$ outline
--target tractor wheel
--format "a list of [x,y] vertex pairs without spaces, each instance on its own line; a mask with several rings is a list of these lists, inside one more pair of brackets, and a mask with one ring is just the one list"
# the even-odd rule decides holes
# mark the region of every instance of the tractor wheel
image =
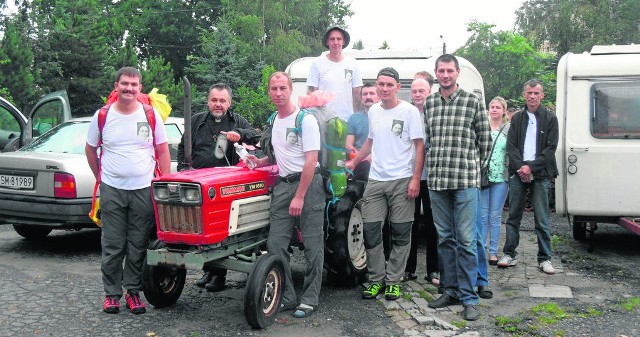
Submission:
[[[158,308],[169,306],[177,302],[185,286],[186,274],[186,268],[159,266],[153,266],[145,264],[143,271],[143,289],[145,297],[149,303]],[[164,247],[164,242],[156,240],[150,245],[149,249],[158,249]]]
[[20,225],[14,224],[13,226],[15,231],[21,236],[29,240],[34,240],[43,238],[47,236],[52,230],[51,228],[39,226],[27,225]]
[[246,290],[244,301],[244,312],[247,322],[253,327],[259,329],[265,328],[271,325],[274,321],[279,310],[282,297],[284,292],[285,282],[284,262],[277,255],[268,253],[259,257],[247,279]]
[[587,233],[586,226],[586,222],[583,222],[573,221],[573,238],[578,241],[582,241],[586,240],[586,231]]
[[342,197],[345,198],[350,198],[353,206],[347,211],[329,217],[327,228],[327,238],[325,242],[325,266],[328,272],[328,277],[332,283],[350,286],[354,286],[365,281],[367,262],[366,250],[364,244],[363,227],[363,223],[361,211],[362,200],[354,200],[357,196],[353,194],[349,194]]

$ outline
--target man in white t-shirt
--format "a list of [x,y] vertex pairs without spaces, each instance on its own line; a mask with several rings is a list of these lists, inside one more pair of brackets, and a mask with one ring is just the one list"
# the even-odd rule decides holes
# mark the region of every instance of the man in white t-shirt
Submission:
[[[101,244],[102,248],[101,267],[103,284],[106,295],[103,310],[108,313],[118,313],[120,306],[119,301],[125,288],[127,292],[125,297],[127,306],[135,315],[146,312],[145,306],[139,295],[142,288],[142,271],[151,231],[155,229],[154,213],[151,197],[150,186],[157,163],[161,172],[170,172],[170,159],[167,136],[161,116],[155,111],[155,127],[152,133],[143,105],[136,100],[141,88],[141,74],[136,68],[124,67],[117,72],[114,88],[118,93],[118,100],[108,107],[103,129],[99,131],[98,120],[99,111],[94,115],[90,123],[85,150],[89,165],[95,177],[101,179],[100,188],[100,213],[102,224],[102,233]],[[97,153],[97,147],[101,148],[101,159]]]
[[[376,298],[384,286],[385,299],[394,300],[400,297],[400,283],[403,276],[410,248],[411,233],[415,204],[413,199],[418,196],[420,189],[420,182],[424,160],[424,130],[418,109],[407,102],[398,99],[397,94],[400,88],[400,79],[397,71],[392,68],[383,68],[378,74],[376,84],[380,103],[374,104],[369,110],[369,136],[357,156],[345,166],[351,170],[363,159],[370,154],[372,159],[368,182],[363,197],[364,203],[362,207],[364,242],[367,253],[367,263],[370,286],[361,294],[364,299]],[[388,211],[393,245],[388,262],[385,264],[382,240],[382,227]]]
[[[292,316],[299,318],[306,317],[312,313],[319,303],[319,296],[322,280],[324,249],[323,224],[325,195],[322,178],[319,173],[318,154],[321,145],[320,132],[316,118],[310,114],[304,115],[299,129],[295,128],[300,108],[290,101],[292,90],[292,81],[286,73],[276,72],[269,78],[268,89],[270,97],[277,109],[277,115],[274,119],[271,131],[271,142],[280,177],[273,190],[271,202],[270,225],[267,247],[268,252],[279,255],[286,262],[285,267],[286,278],[281,310],[296,309]],[[298,224],[304,240],[304,253],[307,264],[302,295],[298,306],[289,263],[290,257],[288,250],[296,222]],[[269,156],[258,159],[250,154],[249,160],[257,163],[256,167],[274,164]]]
[[351,57],[343,55],[342,51],[349,43],[350,37],[347,31],[339,27],[335,26],[328,29],[324,36],[323,45],[330,50],[319,56],[312,62],[307,79],[308,93],[312,92],[316,90],[320,90],[333,93],[335,96],[326,106],[335,111],[340,118],[347,122],[349,118],[354,112],[354,107],[359,106],[359,98],[360,88],[363,84],[361,74],[355,59]]

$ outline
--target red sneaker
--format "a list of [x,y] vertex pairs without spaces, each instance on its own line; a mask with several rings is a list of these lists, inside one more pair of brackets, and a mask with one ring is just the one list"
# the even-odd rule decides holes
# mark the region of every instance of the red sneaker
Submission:
[[142,314],[146,312],[145,304],[143,303],[138,294],[132,294],[127,292],[126,297],[125,295],[126,302],[126,306],[130,309],[132,313],[137,314]]
[[118,313],[120,308],[120,304],[119,299],[118,297],[114,297],[106,296],[103,306],[103,311],[111,314]]

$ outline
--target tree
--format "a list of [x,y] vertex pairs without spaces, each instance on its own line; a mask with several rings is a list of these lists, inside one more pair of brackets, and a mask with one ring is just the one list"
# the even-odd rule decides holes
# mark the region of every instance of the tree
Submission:
[[382,43],[381,47],[378,48],[381,50],[391,49],[390,48],[390,47],[387,41],[386,40]]
[[575,0],[527,0],[517,11],[516,25],[520,33],[530,41],[536,49],[548,49],[555,50],[560,57],[568,52],[579,53],[590,50],[593,45],[600,44],[620,44],[637,43],[640,39],[640,2],[636,0],[593,0],[589,1]]
[[262,74],[260,83],[255,89],[248,86],[243,86],[236,90],[236,95],[237,99],[234,103],[234,111],[235,111],[247,119],[250,124],[257,128],[263,128],[266,124],[266,120],[275,109],[275,107],[271,101],[268,92],[268,77],[277,70],[272,66],[266,66],[262,68]]
[[555,86],[550,87],[550,80],[555,81],[555,69],[552,56],[536,52],[523,36],[512,32],[505,31],[493,32],[494,25],[473,21],[468,24],[468,29],[472,34],[464,47],[458,49],[455,53],[467,59],[476,67],[483,77],[485,89],[486,103],[495,96],[501,96],[513,102],[519,102],[525,82],[530,79],[537,78],[545,83],[545,101],[555,102]]
[[[183,95],[182,80],[176,84],[171,64],[165,61],[163,57],[151,57],[145,67],[140,67],[143,81],[143,86],[144,92],[149,92],[154,88],[159,88],[158,92],[167,96],[167,100],[172,106],[179,106],[183,101]],[[181,109],[175,109],[172,113],[173,116],[180,116],[182,113]]]
[[30,41],[24,38],[24,34],[20,32],[20,28],[16,21],[12,21],[7,23],[0,47],[0,73],[4,75],[0,79],[0,88],[5,88],[16,101],[22,104],[18,106],[22,110],[26,110],[27,104],[35,99],[34,78],[32,71],[33,57]]
[[353,49],[356,50],[364,50],[364,46],[362,41],[360,38],[360,40],[355,43],[354,42]]
[[206,99],[208,92],[208,87],[213,84],[222,82],[227,84],[232,88],[237,88],[248,84],[248,78],[257,77],[260,75],[255,75],[255,70],[250,68],[246,62],[247,57],[239,54],[232,38],[232,32],[229,26],[226,22],[220,21],[216,30],[211,32],[203,32],[200,38],[202,49],[201,55],[195,55],[190,60],[191,66],[185,70],[192,77],[191,81],[195,88],[196,94],[193,99],[194,111],[202,110],[206,110]]

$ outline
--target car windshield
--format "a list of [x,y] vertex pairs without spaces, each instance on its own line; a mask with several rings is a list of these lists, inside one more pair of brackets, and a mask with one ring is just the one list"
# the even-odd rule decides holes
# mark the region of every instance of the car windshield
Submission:
[[78,121],[76,122],[67,122],[55,127],[36,139],[31,143],[21,149],[21,151],[34,152],[72,153],[73,154],[85,154],[85,147],[88,130],[90,123],[87,121]]

